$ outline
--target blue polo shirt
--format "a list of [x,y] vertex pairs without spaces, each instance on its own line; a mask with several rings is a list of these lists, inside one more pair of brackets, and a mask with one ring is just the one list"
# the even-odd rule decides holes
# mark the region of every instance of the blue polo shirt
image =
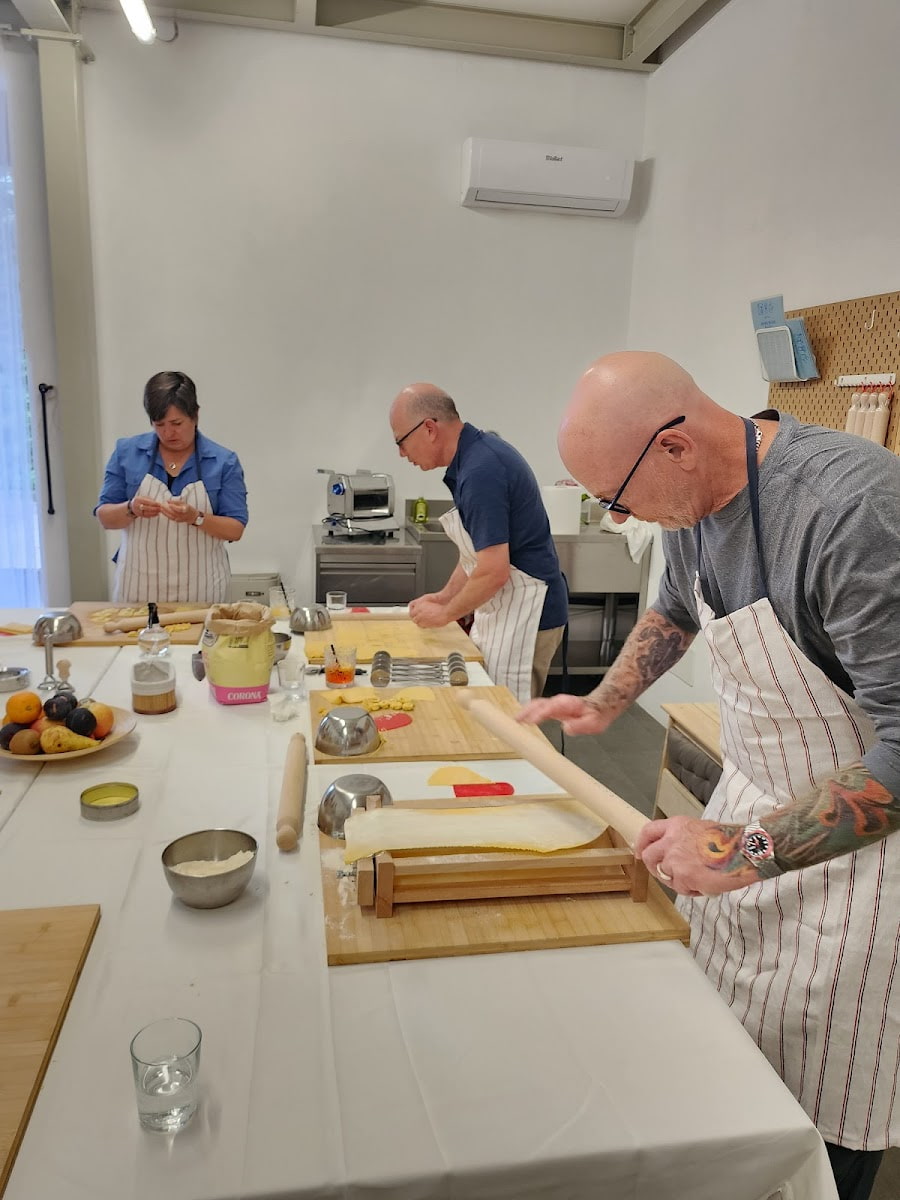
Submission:
[[519,452],[502,438],[464,423],[455,455],[444,476],[444,482],[451,492],[463,525],[477,552],[495,545],[508,544],[511,564],[523,572],[548,584],[539,629],[557,628],[566,624],[568,611],[567,594],[542,497],[533,471]]
[[236,454],[197,432],[194,452],[169,485],[165,466],[158,451],[158,440],[155,432],[149,431],[129,438],[119,439],[106,467],[104,480],[97,506],[109,503],[123,503],[135,495],[145,475],[149,474],[168,486],[173,497],[177,498],[188,485],[201,479],[209,497],[213,514],[233,518],[246,525],[248,521],[247,495],[241,464]]

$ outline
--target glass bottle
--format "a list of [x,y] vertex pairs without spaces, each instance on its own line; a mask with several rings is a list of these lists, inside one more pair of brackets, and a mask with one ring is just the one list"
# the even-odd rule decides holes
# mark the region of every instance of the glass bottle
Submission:
[[170,657],[171,638],[167,630],[159,624],[157,603],[151,602],[148,606],[148,624],[138,635],[139,658],[132,668],[132,706],[135,711],[145,715],[160,714],[172,711],[176,706],[175,679],[174,665]]

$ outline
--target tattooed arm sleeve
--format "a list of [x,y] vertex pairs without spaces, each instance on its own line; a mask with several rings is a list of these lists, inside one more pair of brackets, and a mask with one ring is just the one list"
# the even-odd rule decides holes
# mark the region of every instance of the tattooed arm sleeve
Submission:
[[623,711],[654,682],[680,660],[694,639],[695,634],[681,629],[657,611],[648,609],[632,630],[613,664],[597,689],[586,698],[587,703],[602,711]]

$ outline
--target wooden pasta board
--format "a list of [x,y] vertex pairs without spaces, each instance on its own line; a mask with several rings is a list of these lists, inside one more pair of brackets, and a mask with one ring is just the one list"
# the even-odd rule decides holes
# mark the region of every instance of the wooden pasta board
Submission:
[[[398,761],[442,761],[511,759],[520,757],[507,744],[484,728],[457,703],[456,694],[463,689],[447,687],[428,688],[435,699],[417,701],[409,725],[382,733],[382,745],[368,754],[339,757],[326,754],[314,747],[315,763],[341,763],[354,770],[356,763]],[[475,698],[488,700],[510,715],[517,714],[521,705],[506,687],[467,687],[466,691]],[[343,690],[313,690],[309,699],[312,728],[317,731],[324,710],[339,706],[337,699]],[[409,691],[409,687],[375,689],[366,686],[351,689],[351,695],[386,700],[399,693]],[[535,737],[546,740],[537,727],[529,727]]]
[[95,905],[0,911],[0,1196],[4,1190],[60,1030],[100,918],[100,908]]
[[[343,862],[344,843],[319,834],[327,962],[331,966],[398,960],[648,941],[677,940],[688,945],[689,927],[659,886],[651,879],[646,902],[636,902],[623,892],[592,894],[398,904],[390,917],[376,918],[374,908],[361,909],[356,900],[355,881],[336,873],[347,869]],[[515,852],[488,853],[484,856],[513,859]],[[552,859],[553,855],[528,855],[529,859]]]
[[[115,633],[106,633],[101,624],[91,620],[91,613],[114,608],[138,607],[125,605],[117,606],[109,601],[80,601],[71,603],[69,609],[79,620],[83,633],[82,637],[66,645],[97,646],[106,646],[137,645],[137,635],[129,635],[120,631]],[[192,624],[189,629],[172,632],[170,636],[172,644],[197,645],[203,630],[203,624]],[[160,613],[173,612],[184,605],[168,604],[161,604],[157,606]],[[59,646],[54,649],[55,658],[64,657],[65,646]]]
[[305,637],[305,652],[310,662],[322,662],[325,647],[330,644],[356,646],[358,663],[370,663],[378,650],[387,650],[394,658],[409,658],[438,661],[446,658],[450,652],[458,652],[467,661],[483,662],[483,656],[469,637],[456,622],[438,629],[421,629],[410,619],[389,620],[360,618],[335,625],[329,630],[306,632]]

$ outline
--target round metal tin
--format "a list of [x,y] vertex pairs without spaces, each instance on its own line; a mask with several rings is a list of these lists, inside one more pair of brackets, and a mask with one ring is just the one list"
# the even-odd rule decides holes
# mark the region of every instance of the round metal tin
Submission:
[[93,786],[81,793],[81,813],[84,818],[95,821],[103,821],[114,820],[128,816],[137,811],[139,804],[139,789],[133,784],[121,782],[110,782]]

